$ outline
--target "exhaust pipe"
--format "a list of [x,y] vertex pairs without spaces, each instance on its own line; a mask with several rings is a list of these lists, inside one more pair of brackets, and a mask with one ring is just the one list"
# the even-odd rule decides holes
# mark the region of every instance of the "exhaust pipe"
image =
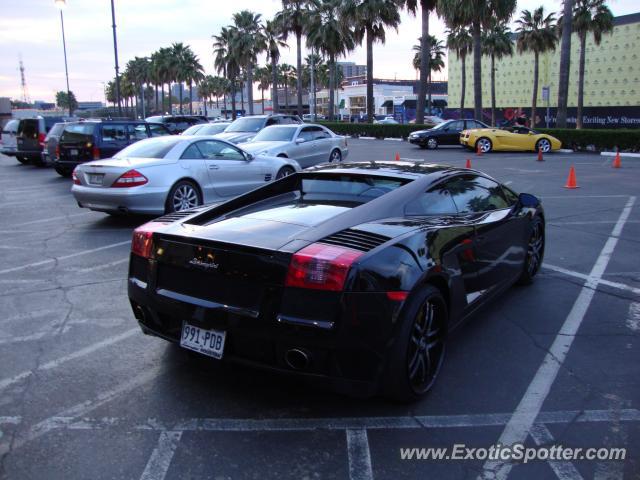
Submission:
[[294,348],[287,351],[284,358],[287,365],[291,368],[297,370],[303,370],[307,368],[310,364],[311,358],[309,354],[304,350],[298,348]]

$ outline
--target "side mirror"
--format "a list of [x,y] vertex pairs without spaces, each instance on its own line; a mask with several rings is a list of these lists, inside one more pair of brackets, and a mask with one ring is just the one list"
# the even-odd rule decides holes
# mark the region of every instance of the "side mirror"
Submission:
[[528,135],[533,135],[534,133],[530,131],[529,130]]
[[307,141],[306,140],[306,139],[302,137],[298,137],[297,139],[296,137],[295,143],[297,144],[301,144]]
[[246,161],[250,161],[254,159],[255,158],[253,154],[247,152],[243,152],[244,157]]
[[521,193],[518,198],[519,198],[519,202],[523,207],[532,208],[537,208],[540,204],[540,203],[539,199],[535,196],[531,194],[525,193]]

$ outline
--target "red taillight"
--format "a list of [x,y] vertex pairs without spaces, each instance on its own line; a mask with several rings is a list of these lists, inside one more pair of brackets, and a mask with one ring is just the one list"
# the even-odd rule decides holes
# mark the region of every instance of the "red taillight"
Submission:
[[129,170],[119,177],[112,185],[112,187],[120,188],[133,187],[143,185],[148,183],[148,179],[142,174],[135,170]]
[[132,238],[131,251],[132,253],[144,258],[152,258],[153,254],[153,233],[166,224],[162,223],[156,222],[148,222],[134,230]]
[[72,173],[72,180],[75,185],[81,185],[81,183],[78,178],[76,171],[76,169],[74,169]]
[[293,287],[332,291],[342,291],[350,267],[363,253],[352,249],[318,243],[314,243],[304,248],[293,255],[286,278],[285,285],[289,287]]
[[60,150],[59,145],[56,145],[55,152],[55,156],[58,160],[60,157]]
[[94,160],[98,160],[101,158],[100,153],[100,149],[96,146],[94,145],[92,149],[92,157]]
[[38,139],[40,146],[44,147],[45,143],[46,134],[42,133],[39,133],[38,135]]

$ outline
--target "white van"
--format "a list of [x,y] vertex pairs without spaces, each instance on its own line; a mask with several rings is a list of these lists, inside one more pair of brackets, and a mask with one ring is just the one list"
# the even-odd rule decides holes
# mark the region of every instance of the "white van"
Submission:
[[0,137],[0,153],[6,155],[11,156],[15,156],[17,149],[17,142],[16,138],[19,122],[16,118],[7,122],[2,129]]

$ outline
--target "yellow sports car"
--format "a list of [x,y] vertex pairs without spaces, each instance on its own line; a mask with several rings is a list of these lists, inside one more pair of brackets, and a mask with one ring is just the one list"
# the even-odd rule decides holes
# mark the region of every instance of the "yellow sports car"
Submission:
[[475,151],[479,150],[483,153],[487,153],[493,150],[498,151],[541,151],[544,153],[554,150],[560,149],[562,145],[559,140],[547,134],[542,134],[523,126],[515,126],[502,129],[496,128],[475,129],[462,131],[460,135],[460,144]]

